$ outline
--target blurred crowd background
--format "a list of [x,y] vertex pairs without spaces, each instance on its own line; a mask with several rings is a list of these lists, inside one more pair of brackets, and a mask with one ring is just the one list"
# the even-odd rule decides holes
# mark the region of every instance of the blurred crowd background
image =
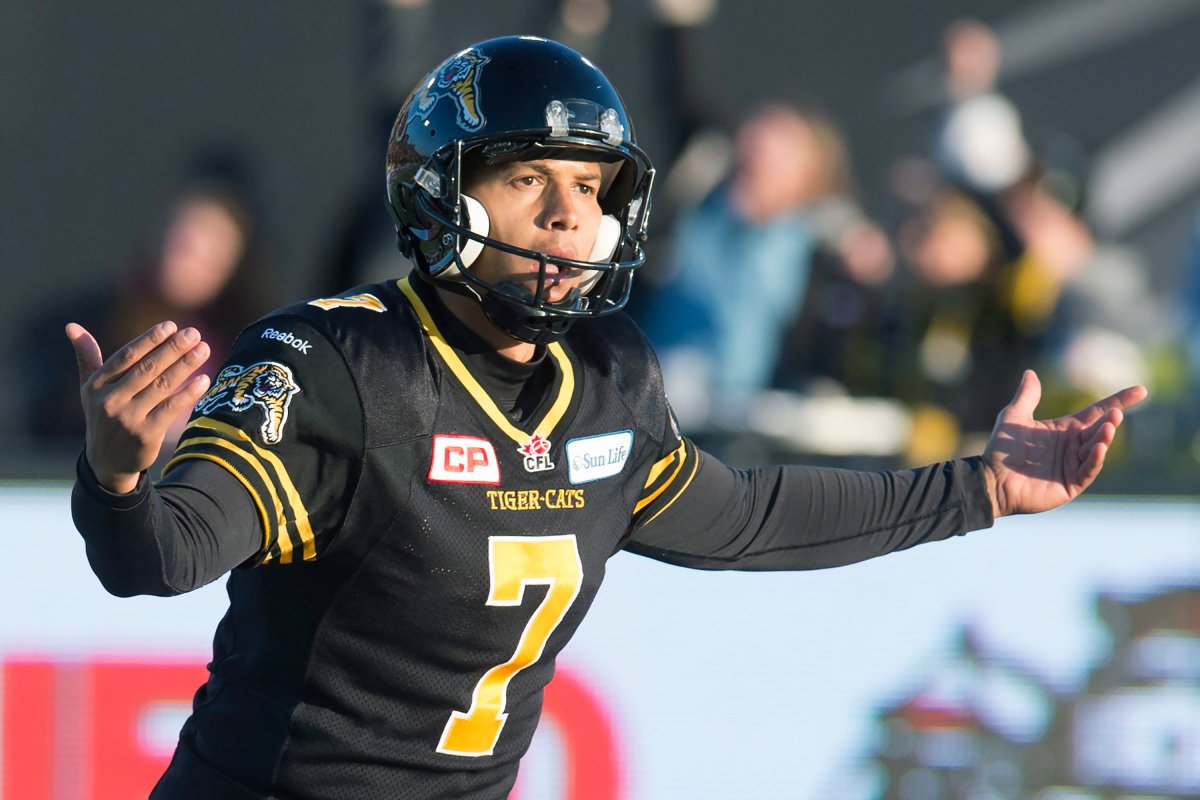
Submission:
[[0,257],[6,290],[0,293],[0,478],[69,478],[83,439],[75,362],[61,328],[72,319],[94,331],[107,352],[164,317],[201,328],[216,350],[211,371],[240,328],[276,305],[406,273],[384,206],[383,156],[388,128],[408,89],[449,52],[489,36],[526,32],[558,38],[592,58],[621,89],[658,172],[649,259],[630,309],[658,347],[671,399],[687,433],[732,464],[797,461],[865,468],[906,466],[978,450],[1026,366],[1038,369],[1045,390],[1041,416],[1057,415],[1133,382],[1149,385],[1152,401],[1131,416],[1098,488],[1105,492],[1196,495],[1200,489],[1200,66],[1200,3],[1193,0],[985,0],[957,2],[702,0],[383,0],[85,4],[21,0],[0,7]]

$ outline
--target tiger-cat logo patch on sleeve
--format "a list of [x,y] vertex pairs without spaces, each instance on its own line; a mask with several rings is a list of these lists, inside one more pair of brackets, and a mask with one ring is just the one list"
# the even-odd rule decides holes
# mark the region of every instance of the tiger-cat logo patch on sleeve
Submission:
[[230,365],[221,370],[210,389],[195,406],[195,412],[206,414],[226,405],[235,412],[246,412],[256,405],[263,409],[264,419],[260,429],[264,444],[273,445],[281,441],[292,396],[301,391],[288,366],[275,362],[263,361],[248,366]]

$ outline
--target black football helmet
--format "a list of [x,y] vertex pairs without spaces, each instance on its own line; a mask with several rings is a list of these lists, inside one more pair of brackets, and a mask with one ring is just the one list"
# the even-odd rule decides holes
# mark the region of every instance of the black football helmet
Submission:
[[[528,35],[490,39],[456,53],[431,72],[413,91],[396,117],[387,152],[387,201],[396,225],[399,247],[423,278],[478,301],[491,322],[516,339],[540,345],[561,337],[575,320],[602,316],[620,310],[628,302],[634,270],[642,264],[654,171],[647,156],[636,144],[633,125],[615,88],[599,69],[579,53],[557,42]],[[552,158],[600,162],[603,178],[599,200],[603,215],[594,248],[586,261],[564,259],[490,238],[488,213],[479,201],[462,193],[463,158],[482,164]],[[487,246],[537,261],[540,265],[535,292],[514,283],[489,284],[466,269]],[[547,265],[592,271],[566,299],[552,303],[543,299]]]

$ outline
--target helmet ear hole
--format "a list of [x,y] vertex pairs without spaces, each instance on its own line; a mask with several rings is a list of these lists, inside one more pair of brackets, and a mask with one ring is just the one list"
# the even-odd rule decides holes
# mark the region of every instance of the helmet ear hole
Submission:
[[621,224],[614,215],[605,215],[601,217],[593,247],[587,261],[609,261],[616,251],[620,240],[621,232]]
[[[482,203],[473,197],[462,194],[461,198],[466,216],[467,227],[475,234],[481,237],[486,237],[490,230],[490,219],[486,210]],[[460,259],[463,266],[468,267],[475,261],[482,251],[483,247],[482,243],[473,239],[468,239],[463,243],[460,253]]]

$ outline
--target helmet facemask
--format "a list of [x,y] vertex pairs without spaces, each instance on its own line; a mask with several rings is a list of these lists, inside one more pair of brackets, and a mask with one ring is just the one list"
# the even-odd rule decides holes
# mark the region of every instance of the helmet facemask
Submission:
[[[484,124],[476,131],[461,131],[420,159],[424,132],[433,126],[422,116],[415,123],[412,98],[398,118],[389,159],[389,204],[396,219],[401,249],[414,261],[418,274],[439,286],[476,300],[493,324],[518,340],[539,344],[560,338],[575,321],[615,313],[628,302],[634,270],[645,261],[644,249],[654,171],[644,153],[633,144],[619,100],[605,79],[603,86],[591,90],[602,102],[570,97],[549,99],[537,120],[526,109],[521,127],[499,125],[497,119],[506,110],[479,102]],[[601,164],[600,204],[602,215],[593,251],[582,261],[519,247],[492,237],[486,208],[462,190],[474,169],[511,162],[542,159],[589,161]],[[533,290],[514,282],[489,283],[469,269],[485,246],[535,262],[538,266]],[[550,268],[582,272],[583,278],[565,298],[550,303],[545,291],[554,281]],[[572,70],[586,70],[584,85],[593,86],[599,71],[572,51],[549,41],[522,39],[520,48],[543,46],[561,60],[561,53],[571,54],[586,65],[566,64]],[[487,51],[483,69],[496,70],[505,59],[489,47],[509,40],[494,40],[476,47]],[[556,72],[545,83],[565,82]]]
[[[477,300],[491,322],[518,340],[539,344],[562,337],[575,320],[603,316],[621,309],[629,300],[633,271],[645,261],[642,245],[648,220],[648,202],[632,202],[629,175],[633,170],[624,158],[610,152],[577,146],[547,145],[541,140],[476,144],[469,149],[459,140],[445,161],[434,161],[418,170],[413,200],[415,207],[432,223],[429,230],[441,233],[434,253],[419,247],[417,257],[435,255],[421,272],[442,287]],[[518,246],[490,236],[490,221],[484,204],[464,192],[464,172],[510,162],[550,158],[600,162],[603,179],[599,194],[602,213],[591,253],[585,259],[569,259]],[[534,290],[514,282],[489,283],[469,269],[486,246],[538,263]],[[552,264],[557,272],[572,270],[581,272],[581,279],[565,298],[552,302],[545,297],[553,278],[547,268]],[[611,212],[626,210],[625,221]],[[652,172],[645,177],[647,195]]]

